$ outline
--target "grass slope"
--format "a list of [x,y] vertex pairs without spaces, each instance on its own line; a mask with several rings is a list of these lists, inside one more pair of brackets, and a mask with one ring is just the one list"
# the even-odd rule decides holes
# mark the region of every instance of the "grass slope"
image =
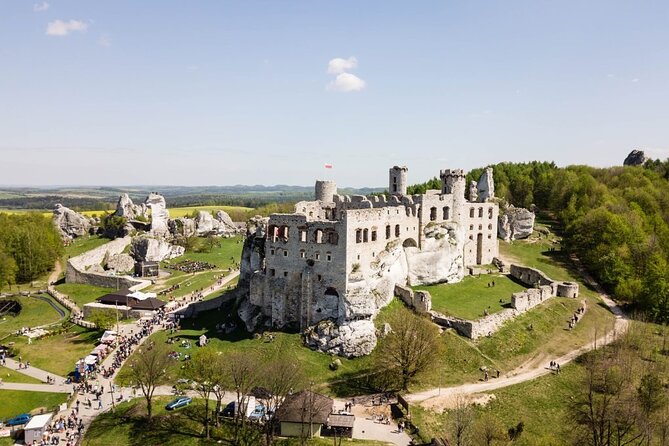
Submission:
[[113,291],[113,288],[100,287],[92,285],[82,284],[63,283],[55,286],[57,290],[67,295],[81,308],[86,304],[95,301],[96,299]]
[[[432,297],[432,308],[436,311],[464,319],[475,320],[484,316],[484,311],[487,307],[490,314],[497,312],[509,307],[512,293],[527,289],[506,275],[495,274],[477,276],[467,276],[461,282],[452,284],[442,284],[412,287],[416,290],[424,290],[429,291]],[[494,282],[495,286],[489,286]]]
[[0,366],[0,378],[4,382],[18,383],[35,384],[40,384],[43,383],[39,380],[30,376],[21,373],[15,370],[11,369],[7,367]]
[[4,390],[0,390],[0,419],[5,420],[8,418],[24,413],[29,413],[37,409],[42,408],[49,412],[67,400],[67,394],[61,393],[33,392],[26,391]]
[[21,311],[17,316],[5,315],[0,320],[0,339],[14,333],[19,329],[23,327],[33,327],[53,323],[60,320],[60,316],[48,303],[34,297],[23,296],[15,297],[20,303],[22,307]]

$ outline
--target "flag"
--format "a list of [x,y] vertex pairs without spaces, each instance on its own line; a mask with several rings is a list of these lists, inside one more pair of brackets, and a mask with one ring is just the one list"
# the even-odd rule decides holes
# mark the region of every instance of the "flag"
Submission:
[[332,169],[333,167],[333,165],[331,164],[326,164],[323,166],[327,169]]

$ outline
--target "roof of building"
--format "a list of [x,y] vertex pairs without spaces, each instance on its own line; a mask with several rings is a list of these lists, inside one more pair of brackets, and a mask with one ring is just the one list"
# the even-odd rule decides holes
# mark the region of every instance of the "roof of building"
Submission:
[[350,414],[330,414],[327,424],[331,427],[352,428],[354,427],[355,416]]
[[325,424],[332,411],[333,405],[333,400],[329,397],[306,390],[305,390],[286,397],[283,404],[279,408],[276,413],[276,418],[281,422],[307,423],[311,422]]
[[123,305],[133,309],[152,310],[162,308],[166,303],[154,297],[150,297],[142,299],[139,299],[130,295],[132,292],[128,290],[121,290],[103,296],[97,299],[97,302],[109,305]]
[[49,413],[50,414],[37,415],[31,418],[29,422],[25,425],[24,430],[37,429],[41,429],[45,427],[50,421],[53,415]]

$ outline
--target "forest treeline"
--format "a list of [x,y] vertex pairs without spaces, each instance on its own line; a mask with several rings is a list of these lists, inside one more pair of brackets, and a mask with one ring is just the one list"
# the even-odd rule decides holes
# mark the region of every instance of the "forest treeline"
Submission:
[[9,285],[16,283],[24,283],[35,279],[52,268],[55,261],[63,254],[63,247],[62,242],[50,218],[34,213],[19,215],[12,215],[0,212],[0,290]]
[[[606,289],[658,322],[669,322],[669,161],[650,160],[642,167],[621,166],[608,168],[596,168],[585,166],[571,166],[559,169],[553,162],[505,163],[493,164],[496,196],[516,206],[527,207],[534,203],[540,211],[549,213],[560,222],[564,230],[563,247],[576,255]],[[440,188],[439,180],[435,178],[427,182],[409,187],[412,193],[429,188]],[[470,171],[466,181],[477,180],[482,172],[482,168]]]

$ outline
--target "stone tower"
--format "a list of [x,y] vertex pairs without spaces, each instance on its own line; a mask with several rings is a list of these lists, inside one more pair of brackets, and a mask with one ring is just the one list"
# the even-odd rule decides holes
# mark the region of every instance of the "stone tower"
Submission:
[[337,187],[334,181],[321,180],[317,180],[315,184],[315,200],[318,201],[330,203],[334,201],[334,197],[337,193]]
[[466,177],[462,169],[448,170],[440,170],[440,177],[442,181],[442,194],[453,194],[453,214],[452,218],[456,221],[460,221],[465,202]]
[[407,189],[407,176],[408,168],[404,166],[395,166],[389,169],[389,191],[391,195],[406,195]]

